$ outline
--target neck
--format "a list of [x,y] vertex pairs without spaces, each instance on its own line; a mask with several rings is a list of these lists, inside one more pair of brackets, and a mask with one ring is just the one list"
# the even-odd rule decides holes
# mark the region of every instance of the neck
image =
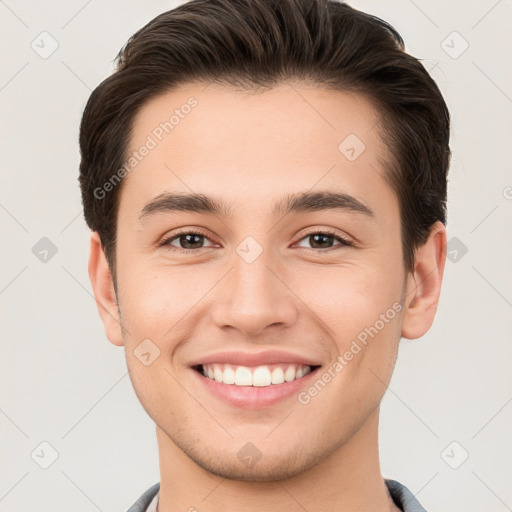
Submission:
[[378,445],[378,428],[379,408],[377,408],[362,427],[344,444],[334,449],[332,453],[308,470],[286,479],[266,482],[233,480],[215,475],[203,469],[177,447],[162,429],[156,426],[159,454],[161,479],[158,512],[194,511],[213,512],[240,510],[247,512],[288,512],[292,510],[306,510],[314,512],[332,509],[334,504],[339,511],[361,512],[371,510],[375,512],[395,512],[401,510],[394,505],[380,472]]

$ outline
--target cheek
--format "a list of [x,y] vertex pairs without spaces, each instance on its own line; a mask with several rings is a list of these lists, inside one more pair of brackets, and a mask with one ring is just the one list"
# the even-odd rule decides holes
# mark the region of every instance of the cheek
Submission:
[[[356,337],[364,328],[372,325],[400,299],[402,282],[400,274],[393,275],[388,269],[371,265],[360,266],[353,265],[341,267],[318,267],[316,271],[302,274],[291,288],[297,291],[297,295],[303,300],[304,304],[320,318],[330,334],[342,345]],[[388,316],[396,317],[394,309]]]
[[119,293],[123,325],[128,332],[128,344],[147,338],[153,340],[159,347],[161,351],[171,352],[174,348],[174,340],[185,339],[192,329],[190,324],[196,312],[201,309],[209,293],[225,272],[223,268],[212,268],[199,271],[190,267],[173,267],[160,264],[155,266],[133,265],[132,269],[128,266],[120,268],[119,279],[120,286]]
[[401,313],[401,278],[398,274],[396,278],[381,270],[377,271],[373,269],[332,269],[328,272],[323,272],[322,288],[313,286],[313,280],[307,282],[302,290],[302,294],[308,294],[305,301],[321,320],[334,344],[339,364],[330,366],[334,378],[329,397],[325,395],[326,402],[336,403],[353,411],[367,412],[377,405],[385,389],[385,383],[389,382],[393,369],[400,337]]
[[[400,299],[402,282],[400,274],[392,275],[388,269],[372,265],[367,267],[325,268],[304,280],[301,289],[298,294],[321,321],[327,336],[334,344],[333,349],[342,359],[337,369],[331,368],[337,376],[331,391],[337,396],[335,390],[339,391],[340,399],[332,397],[333,400],[343,402],[345,406],[354,410],[371,409],[380,399],[384,389],[381,384],[389,381],[393,369],[400,337],[401,311]],[[365,397],[361,402],[353,401],[351,397]]]
[[166,309],[166,298],[164,293],[165,287],[163,287],[154,274],[142,272],[128,272],[119,280],[120,285],[119,290],[120,305],[123,320],[123,324],[130,333],[137,332],[137,336],[141,335],[149,337],[154,336],[159,322],[165,321],[161,313]]

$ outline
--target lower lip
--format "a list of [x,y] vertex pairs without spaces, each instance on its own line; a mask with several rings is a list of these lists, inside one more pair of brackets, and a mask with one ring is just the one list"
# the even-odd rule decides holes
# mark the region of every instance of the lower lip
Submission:
[[253,409],[265,407],[273,405],[290,397],[299,393],[301,389],[308,385],[310,381],[317,373],[320,367],[317,367],[301,378],[293,381],[261,387],[255,386],[243,386],[231,385],[218,382],[205,376],[193,368],[192,370],[200,380],[212,394],[237,407]]

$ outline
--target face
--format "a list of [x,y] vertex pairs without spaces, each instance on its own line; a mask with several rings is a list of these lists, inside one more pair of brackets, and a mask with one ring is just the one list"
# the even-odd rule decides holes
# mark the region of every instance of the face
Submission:
[[[383,177],[388,151],[379,136],[379,115],[362,96],[318,88],[283,85],[261,93],[240,92],[226,86],[190,84],[150,100],[135,118],[129,153],[156,142],[123,181],[117,220],[117,297],[120,327],[116,322],[105,323],[110,341],[124,347],[132,384],[142,404],[156,424],[160,437],[175,445],[201,467],[220,476],[245,480],[274,480],[298,474],[314,466],[348,442],[375,414],[392,373],[401,332],[408,281],[403,265],[398,198]],[[179,121],[166,133],[161,126],[177,108]],[[175,197],[200,194],[209,198],[201,202]],[[318,196],[307,198],[307,194],[330,194],[322,204]],[[197,101],[192,108],[183,107],[191,96]]]

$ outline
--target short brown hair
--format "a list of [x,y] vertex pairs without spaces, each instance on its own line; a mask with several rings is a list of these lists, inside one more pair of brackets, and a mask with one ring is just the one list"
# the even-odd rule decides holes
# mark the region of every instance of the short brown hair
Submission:
[[447,171],[450,159],[449,138],[450,116],[439,89],[419,60],[405,53],[402,37],[391,25],[376,17],[357,10],[342,2],[323,0],[192,0],[156,17],[133,35],[117,55],[117,69],[92,92],[84,111],[80,131],[80,182],[85,219],[91,229],[98,232],[115,280],[116,217],[122,183],[99,199],[96,190],[114,176],[125,160],[134,118],[144,103],[155,96],[191,81],[235,86],[247,90],[269,87],[294,79],[337,90],[360,93],[372,101],[384,120],[379,128],[393,161],[388,163],[386,177],[397,195],[400,207],[403,256],[406,270],[413,270],[414,250],[425,242],[434,223],[439,220],[446,224]]

